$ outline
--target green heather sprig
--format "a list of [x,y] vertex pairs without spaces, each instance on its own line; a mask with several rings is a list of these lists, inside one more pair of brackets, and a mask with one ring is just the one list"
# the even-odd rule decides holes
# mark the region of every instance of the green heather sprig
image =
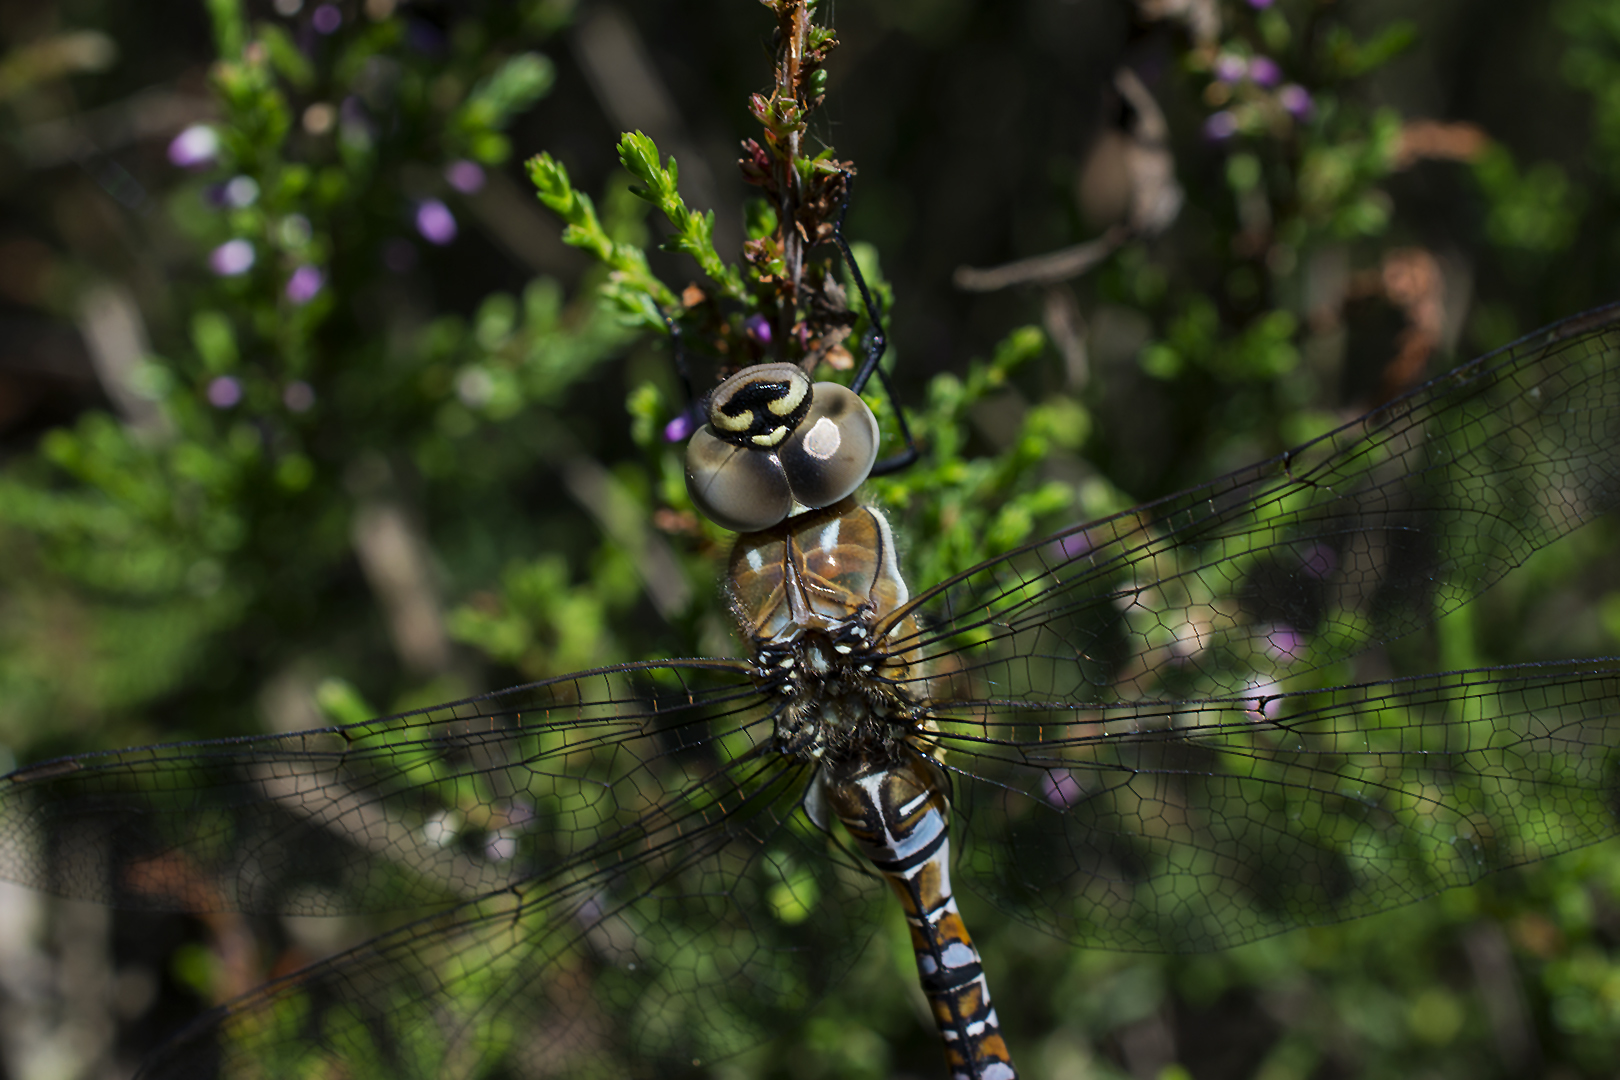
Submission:
[[658,320],[678,319],[682,335],[700,349],[730,360],[764,356],[813,364],[838,355],[855,319],[842,292],[830,293],[830,248],[814,251],[832,239],[835,219],[842,210],[853,165],[835,159],[829,147],[811,156],[801,148],[809,115],[820,105],[826,84],[825,60],[838,41],[833,29],[813,23],[815,4],[802,0],[768,0],[777,22],[773,90],[750,97],[750,109],[763,128],[763,140],[745,139],[740,166],[743,178],[763,195],[751,215],[741,262],[727,262],[714,247],[715,213],[690,209],[679,194],[677,160],[663,157],[652,139],[640,131],[622,134],[617,147],[621,164],[636,182],[630,193],[659,208],[675,229],[660,249],[690,255],[715,287],[683,292],[677,305],[670,290],[649,277],[644,260],[613,242],[594,221],[588,200],[573,191],[559,165],[547,155],[532,160],[529,169],[544,202],[566,220],[565,241],[591,252],[615,271],[605,293],[633,315],[631,322],[668,331],[673,325]]
[[688,209],[678,191],[678,167],[673,155],[669,157],[667,167],[660,165],[660,154],[652,139],[642,132],[627,132],[622,135],[618,148],[620,162],[642,186],[631,188],[632,192],[656,206],[678,231],[661,245],[664,250],[686,253],[695,259],[708,277],[718,285],[726,296],[741,300],[746,294],[741,275],[736,266],[726,263],[716,251],[713,240],[714,211],[704,213]]
[[513,56],[476,84],[446,125],[471,157],[488,165],[495,165],[507,159],[510,153],[510,142],[503,130],[512,118],[548,94],[555,81],[556,67],[549,57],[536,52],[527,52]]
[[651,272],[644,252],[636,245],[614,241],[602,226],[590,197],[572,186],[565,167],[548,153],[542,153],[527,161],[527,169],[541,201],[567,223],[563,235],[564,242],[590,253],[613,272],[604,293],[630,316],[632,324],[660,332],[668,332],[660,308],[671,310],[677,307],[676,295]]

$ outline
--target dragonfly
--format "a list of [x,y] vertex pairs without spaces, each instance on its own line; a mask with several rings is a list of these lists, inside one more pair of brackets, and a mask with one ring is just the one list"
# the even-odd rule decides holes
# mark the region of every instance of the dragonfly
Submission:
[[[745,371],[721,426],[765,438],[803,510],[740,536],[724,584],[747,655],[617,664],[367,722],[294,733],[150,746],[43,761],[0,777],[0,876],[41,889],[122,906],[311,915],[388,912],[393,925],[365,943],[276,980],[203,1016],[145,1064],[141,1076],[676,1076],[759,1043],[825,995],[861,955],[890,892],[899,893],[953,1076],[1016,1076],[954,889],[971,889],[1008,916],[1085,947],[1195,951],[1379,912],[1613,835],[1620,801],[1620,659],[1580,660],[1324,686],[1348,659],[1418,631],[1478,596],[1529,557],[1620,504],[1620,304],[1565,320],[1468,363],[1317,440],[1194,489],[1010,549],[941,582],[907,582],[895,526],[841,475],[828,481],[774,433],[801,388],[790,377]],[[748,512],[753,494],[729,503],[724,449],[693,468],[724,514]],[[859,417],[831,441],[869,466]]]

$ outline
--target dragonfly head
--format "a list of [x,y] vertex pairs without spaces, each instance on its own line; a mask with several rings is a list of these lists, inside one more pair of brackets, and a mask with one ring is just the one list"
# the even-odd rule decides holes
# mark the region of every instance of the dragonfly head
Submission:
[[718,524],[740,532],[760,531],[778,524],[798,509],[821,509],[849,496],[868,476],[877,457],[879,433],[875,417],[860,396],[838,383],[813,383],[795,363],[773,363],[749,367],[723,382],[710,398],[707,423],[693,435],[687,447],[686,478],[688,490],[698,510]]

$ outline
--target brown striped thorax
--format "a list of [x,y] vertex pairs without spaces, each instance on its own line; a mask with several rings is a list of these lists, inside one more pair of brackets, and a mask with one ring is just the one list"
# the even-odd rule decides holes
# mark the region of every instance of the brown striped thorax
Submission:
[[908,616],[889,626],[889,617],[909,601],[909,591],[901,576],[892,532],[881,510],[847,499],[824,509],[802,513],[773,528],[740,536],[728,566],[727,594],[732,610],[757,657],[758,673],[788,699],[776,722],[777,749],[819,760],[824,754],[845,752],[858,744],[890,745],[916,729],[916,707],[902,687],[909,684],[916,658],[895,644],[916,639],[915,624]]
[[710,397],[706,424],[689,440],[686,463],[687,488],[698,510],[721,526],[741,532],[769,529],[798,510],[826,508],[851,494],[869,474],[878,453],[879,433],[874,415],[859,395],[834,382],[813,383],[795,363],[770,363],[747,368],[724,381]]

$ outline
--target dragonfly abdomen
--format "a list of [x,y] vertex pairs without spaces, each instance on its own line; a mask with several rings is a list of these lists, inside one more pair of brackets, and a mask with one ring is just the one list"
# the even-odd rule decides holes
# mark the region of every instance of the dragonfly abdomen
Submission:
[[904,746],[897,761],[860,756],[832,765],[824,783],[827,803],[877,870],[883,874],[901,901],[908,923],[921,984],[944,1042],[953,1080],[1017,1080],[996,1014],[978,952],[958,911],[949,876],[949,803],[945,779],[937,765]]

